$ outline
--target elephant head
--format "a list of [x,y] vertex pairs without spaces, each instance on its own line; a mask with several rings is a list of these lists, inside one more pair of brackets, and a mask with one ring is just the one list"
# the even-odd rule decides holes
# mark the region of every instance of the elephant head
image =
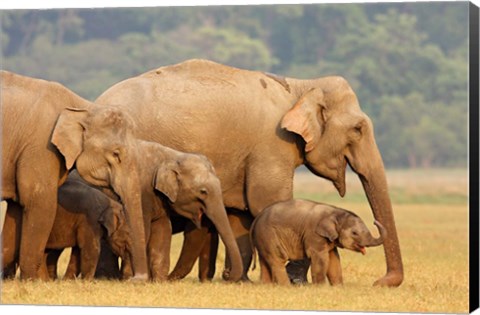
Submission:
[[206,215],[214,225],[223,241],[233,266],[229,280],[236,281],[240,279],[242,275],[243,266],[240,252],[228,220],[223,200],[220,182],[211,164],[205,156],[196,154],[184,154],[180,159],[163,163],[157,170],[154,181],[155,189],[159,191],[165,195],[174,211],[183,216],[191,220],[197,227],[201,227],[201,219],[203,215]]
[[353,251],[360,252],[365,255],[366,253],[366,247],[378,246],[382,244],[387,235],[387,231],[379,222],[375,220],[374,224],[378,227],[380,235],[377,239],[372,235],[362,220],[355,214],[349,211],[342,211],[338,214],[329,216],[319,222],[315,229],[316,233],[321,236],[327,238],[330,242],[334,242],[338,247],[349,249]]
[[131,252],[135,275],[135,279],[142,280],[148,279],[145,238],[141,202],[141,193],[138,173],[135,161],[136,142],[131,133],[133,126],[130,118],[118,109],[105,106],[100,107],[92,106],[85,109],[66,109],[60,114],[52,135],[52,142],[65,158],[66,169],[71,169],[75,163],[78,172],[88,183],[103,187],[111,187],[119,197],[125,207],[125,215],[131,232],[134,236]]
[[130,231],[128,227],[122,205],[112,199],[109,206],[101,214],[98,221],[106,230],[106,237],[107,241],[114,253],[124,259],[126,258],[126,254],[131,252],[132,245]]
[[384,240],[384,246],[387,263],[387,276],[379,280],[376,284],[395,286],[400,284],[403,279],[403,269],[396,230],[383,162],[375,140],[372,122],[366,114],[361,111],[356,95],[346,80],[340,77],[327,77],[314,80],[293,80],[289,82],[291,87],[299,87],[292,92],[300,96],[294,105],[282,118],[281,127],[300,136],[303,140],[304,156],[304,163],[314,174],[332,181],[342,198],[346,192],[345,175],[347,163],[357,173],[361,181],[373,212],[375,219],[382,222],[390,235]]

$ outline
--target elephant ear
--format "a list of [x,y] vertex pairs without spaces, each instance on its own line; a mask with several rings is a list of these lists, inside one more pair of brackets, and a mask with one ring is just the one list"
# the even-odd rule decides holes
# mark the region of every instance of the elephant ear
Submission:
[[85,129],[84,124],[85,119],[89,111],[82,109],[68,108],[63,110],[58,119],[52,134],[51,142],[55,145],[64,157],[66,162],[66,166],[68,170],[72,168],[76,160],[82,151],[83,149],[83,133]]
[[321,89],[312,89],[299,99],[297,102],[284,116],[281,123],[281,127],[299,135],[303,138],[306,144],[305,151],[309,152],[313,150],[317,144],[321,136],[321,130],[322,126],[325,121],[325,102],[323,92]]
[[106,229],[107,231],[108,237],[111,237],[115,231],[119,228],[121,221],[117,214],[113,211],[113,209],[109,207],[104,210],[100,216],[98,220],[99,223],[103,225]]
[[157,169],[154,176],[153,183],[155,189],[163,193],[173,204],[177,199],[179,187],[178,175],[178,166],[176,162],[165,162],[160,165]]
[[315,233],[323,237],[328,239],[330,242],[334,242],[339,236],[337,230],[337,225],[338,223],[336,219],[332,217],[328,217],[320,221],[317,225],[315,229]]

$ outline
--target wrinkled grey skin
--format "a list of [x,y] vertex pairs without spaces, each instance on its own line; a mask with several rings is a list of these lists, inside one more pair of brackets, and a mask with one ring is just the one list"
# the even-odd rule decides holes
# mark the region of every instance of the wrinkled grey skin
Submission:
[[343,77],[333,76],[304,80],[289,78],[231,67],[206,60],[188,60],[178,64],[161,67],[117,83],[102,94],[95,102],[99,104],[114,104],[132,115],[137,122],[136,136],[141,139],[160,143],[184,152],[201,153],[210,159],[221,182],[224,203],[227,208],[237,210],[229,212],[229,218],[242,254],[245,276],[251,259],[251,247],[248,241],[248,232],[252,219],[249,224],[244,216],[255,216],[272,203],[293,199],[293,179],[295,169],[303,164],[314,174],[331,181],[342,197],[346,192],[345,171],[348,164],[359,177],[370,204],[374,217],[384,225],[388,232],[384,245],[387,269],[386,275],[376,281],[375,285],[398,286],[403,282],[403,266],[382,158],[375,141],[373,125],[370,119],[361,109],[355,93],[349,83]]
[[[122,205],[108,197],[100,191],[90,186],[80,177],[76,171],[72,171],[63,185],[58,190],[58,206],[53,226],[46,246],[45,255],[46,268],[51,279],[57,279],[57,262],[60,255],[65,248],[72,247],[78,252],[78,268],[74,270],[67,270],[64,279],[71,279],[80,276],[84,279],[92,279],[98,262],[100,251],[100,242],[102,238],[106,239],[108,244],[115,253],[125,259],[131,248],[130,230],[127,224]],[[18,264],[23,209],[16,203],[9,201],[7,215],[8,219],[5,225],[6,236],[3,249],[3,266],[5,266],[5,276],[11,276]]]
[[361,219],[352,212],[332,206],[305,200],[292,200],[284,202],[279,202],[267,208],[258,215],[252,225],[250,233],[253,246],[257,249],[261,268],[261,281],[265,283],[275,282],[284,285],[291,284],[285,265],[290,260],[307,260],[311,262],[312,282],[318,284],[324,283],[327,276],[332,286],[343,282],[339,255],[336,247],[347,249],[365,254],[365,247],[381,245],[386,234],[385,229],[378,222],[374,222],[379,228],[381,236],[377,238],[373,237]]

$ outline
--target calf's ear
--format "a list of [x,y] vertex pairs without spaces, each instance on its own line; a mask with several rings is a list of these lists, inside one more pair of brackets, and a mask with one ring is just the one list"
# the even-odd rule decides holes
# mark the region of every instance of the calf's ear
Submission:
[[338,221],[333,217],[329,217],[322,220],[318,223],[315,229],[315,233],[327,239],[331,242],[334,242],[339,236],[337,230]]
[[168,161],[161,164],[157,169],[153,179],[153,184],[154,188],[162,193],[173,203],[177,200],[177,198],[179,187],[179,175],[178,166],[176,162],[172,162]]
[[117,230],[120,224],[120,221],[118,217],[111,208],[107,208],[107,209],[103,211],[98,220],[98,222],[104,226],[105,227],[107,231],[108,237],[111,237],[113,233]]

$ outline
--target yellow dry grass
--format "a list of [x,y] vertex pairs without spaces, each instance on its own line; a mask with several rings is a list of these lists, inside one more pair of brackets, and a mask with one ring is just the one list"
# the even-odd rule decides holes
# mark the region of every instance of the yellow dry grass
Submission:
[[[11,280],[3,282],[1,289],[1,303],[10,304],[85,305],[211,308],[298,310],[377,311],[463,313],[468,312],[469,277],[468,266],[468,228],[467,171],[445,171],[437,170],[427,174],[416,171],[405,172],[395,171],[389,173],[390,187],[413,195],[424,196],[427,201],[435,194],[444,195],[449,191],[456,197],[444,203],[435,199],[431,202],[409,203],[407,198],[397,204],[394,199],[395,214],[405,269],[405,282],[398,288],[381,288],[372,286],[373,281],[385,273],[385,261],[382,247],[368,249],[366,256],[340,249],[344,276],[344,285],[339,287],[309,285],[286,287],[258,284],[259,270],[251,271],[250,276],[254,283],[229,284],[220,280],[224,254],[223,249],[219,252],[216,277],[212,283],[200,284],[196,278],[196,268],[185,280],[174,283],[139,283],[108,281],[86,281],[26,282]],[[314,195],[314,191],[333,189],[312,175],[299,174],[296,178],[295,187],[297,195]],[[373,217],[367,203],[361,200],[337,199],[332,192],[329,201],[358,213],[373,230]],[[172,262],[176,260],[183,236],[174,236]],[[348,182],[348,194],[362,191],[356,182]],[[67,264],[62,257],[62,269]]]

